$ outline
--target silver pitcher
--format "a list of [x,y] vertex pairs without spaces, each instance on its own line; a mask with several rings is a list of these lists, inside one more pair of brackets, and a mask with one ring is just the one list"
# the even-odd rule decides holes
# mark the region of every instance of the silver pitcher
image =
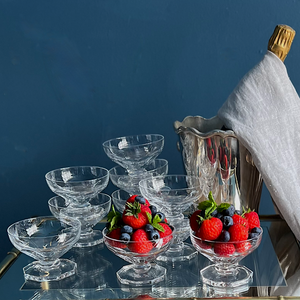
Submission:
[[203,193],[200,201],[207,199],[208,193],[211,191],[217,203],[226,202],[234,204],[237,209],[241,210],[245,207],[249,207],[258,211],[261,195],[263,181],[261,176],[254,164],[250,153],[239,141],[233,131],[224,129],[222,121],[216,116],[210,119],[206,119],[200,116],[187,116],[182,122],[174,121],[174,127],[176,132],[179,136],[183,148],[182,153],[184,165],[188,175],[200,176],[201,180],[201,186]]

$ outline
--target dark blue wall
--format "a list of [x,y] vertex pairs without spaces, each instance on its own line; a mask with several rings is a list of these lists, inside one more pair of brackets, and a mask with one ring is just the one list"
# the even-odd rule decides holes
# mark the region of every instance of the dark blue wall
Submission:
[[[47,171],[59,167],[77,165],[99,165],[109,168],[114,165],[103,152],[102,142],[113,137],[142,133],[162,133],[167,141],[161,157],[168,159],[170,164],[170,173],[183,173],[181,155],[176,148],[177,137],[173,130],[173,122],[190,115],[214,116],[219,108],[243,75],[261,59],[266,50],[268,40],[277,24],[288,24],[297,31],[300,27],[300,2],[289,0],[244,1],[232,0],[209,1],[189,0],[140,0],[134,1],[104,0],[60,0],[42,1],[0,0],[0,202],[0,260],[11,247],[5,229],[15,221],[35,215],[49,214],[47,200],[53,195],[47,186],[44,177]],[[292,49],[286,61],[290,76],[296,88],[300,87],[299,65],[300,61],[300,38],[296,36]],[[263,203],[262,209],[266,211],[273,208],[267,203]],[[110,192],[114,188],[110,185],[105,191]]]

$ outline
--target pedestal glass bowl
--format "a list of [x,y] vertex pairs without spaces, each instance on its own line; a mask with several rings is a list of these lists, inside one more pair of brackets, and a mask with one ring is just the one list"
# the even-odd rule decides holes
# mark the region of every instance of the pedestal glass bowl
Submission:
[[198,177],[183,175],[168,175],[164,176],[158,176],[142,180],[139,183],[141,194],[151,203],[157,207],[159,211],[164,213],[168,222],[176,228],[175,241],[167,252],[158,258],[159,260],[168,261],[172,261],[190,259],[196,255],[197,253],[191,245],[183,243],[189,236],[189,219],[184,216],[183,212],[189,208],[196,201],[201,197],[202,193],[200,186],[200,178]]
[[13,245],[20,251],[37,260],[27,265],[23,269],[25,280],[31,280],[40,282],[60,280],[74,274],[76,269],[76,263],[66,259],[58,259],[72,248],[79,238],[80,234],[80,221],[73,219],[63,220],[59,220],[51,216],[39,217],[27,219],[17,222],[9,226],[7,230],[9,238]]
[[89,199],[93,197],[102,191],[108,185],[109,177],[108,170],[104,168],[95,166],[76,166],[70,167],[62,168],[50,171],[45,175],[46,181],[51,190],[56,194],[66,199],[69,203],[69,205],[77,207],[89,205],[88,204]]
[[48,200],[48,205],[50,210],[53,215],[58,219],[66,217],[74,218],[80,221],[81,227],[81,233],[78,242],[73,246],[78,247],[84,247],[93,246],[99,244],[103,242],[103,238],[101,230],[93,230],[92,228],[105,217],[108,213],[110,209],[111,205],[111,198],[108,194],[100,193],[92,198],[91,198],[87,205],[83,207],[77,207],[71,206],[67,200],[59,196],[54,197]]
[[146,134],[142,135],[137,135],[121,137],[112,139],[104,142],[103,144],[103,148],[108,157],[119,165],[128,170],[129,174],[137,174],[144,171],[145,166],[155,159],[161,152],[163,148],[164,144],[164,136],[157,134]]
[[[261,241],[263,232],[261,228],[261,233],[256,237],[245,241],[235,242],[227,242],[227,243],[216,241],[209,241],[203,240],[194,235],[194,233],[191,229],[190,236],[192,243],[196,250],[213,262],[213,265],[210,265],[201,270],[200,273],[203,283],[211,286],[220,288],[229,287],[244,287],[252,281],[253,273],[251,270],[244,266],[239,265],[239,262],[258,247]],[[221,249],[226,246],[227,254]]]
[[127,192],[123,190],[119,189],[115,191],[111,194],[111,196],[113,205],[115,206],[120,213],[124,213],[123,212],[125,208],[126,202],[131,195]]
[[128,170],[120,166],[116,166],[109,170],[109,176],[113,184],[119,188],[127,192],[132,195],[136,194],[140,194],[139,183],[140,180],[154,176],[165,175],[168,173],[168,161],[164,159],[155,159],[148,164],[144,168],[144,172],[140,172],[136,174],[132,174],[128,172]]
[[[103,229],[104,242],[108,249],[121,258],[131,264],[123,267],[116,273],[117,277],[121,284],[129,284],[137,286],[152,284],[162,281],[166,273],[166,269],[154,263],[155,259],[169,248],[173,240],[175,229],[174,229],[172,234],[154,241],[146,241],[140,242],[132,241],[126,242],[109,238],[107,228]],[[138,249],[140,243],[149,243],[151,249],[145,253],[141,253]]]

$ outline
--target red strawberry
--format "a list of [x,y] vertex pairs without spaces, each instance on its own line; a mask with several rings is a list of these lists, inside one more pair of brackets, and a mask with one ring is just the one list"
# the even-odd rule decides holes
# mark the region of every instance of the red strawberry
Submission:
[[236,252],[241,253],[245,252],[251,248],[252,246],[250,242],[248,241],[243,241],[245,242],[235,243],[235,246]]
[[252,211],[253,212],[248,212],[244,214],[245,217],[248,221],[249,226],[249,230],[253,229],[255,227],[260,227],[260,222],[258,214],[256,212]]
[[247,231],[249,230],[248,220],[245,218],[237,214],[235,214],[232,216],[233,222],[233,224],[240,224],[246,227]]
[[137,229],[132,235],[131,237],[131,241],[128,245],[128,247],[132,252],[139,253],[146,253],[150,251],[153,247],[152,242],[148,240],[147,234],[145,230],[141,229]]
[[248,231],[246,227],[241,224],[235,224],[230,227],[229,227],[228,231],[230,234],[230,241],[242,241],[247,239],[248,237]]
[[197,222],[200,221],[199,217],[198,217],[200,214],[201,210],[198,210],[194,212],[191,216],[189,220],[191,229],[196,232],[199,228],[200,226],[201,225]]
[[219,236],[221,233],[223,228],[223,224],[221,220],[217,218],[213,217],[209,219],[203,221],[199,229],[196,233],[196,236],[204,240],[216,240]]
[[[128,198],[126,202],[133,203],[135,200],[136,196],[139,196],[137,195],[133,195],[129,198]],[[150,206],[150,205],[149,201],[145,198],[144,197],[146,204],[144,205],[149,206]]]
[[113,240],[107,239],[109,240],[107,240],[110,245],[114,247],[121,248],[126,248],[127,246],[127,245],[121,242],[113,241],[115,240],[119,240],[121,233],[121,228],[117,228],[117,229],[112,230],[107,236],[112,239],[115,239]]
[[214,248],[214,252],[218,255],[222,257],[227,257],[231,255],[235,252],[235,248],[233,244],[231,243],[215,243]]
[[134,203],[127,203],[124,211],[122,217],[123,222],[128,225],[132,227],[134,229],[138,229],[143,227],[147,224],[149,223],[148,218],[146,213],[152,214],[151,213],[151,211],[148,206],[144,205],[141,204],[137,202],[132,202]]
[[201,248],[207,250],[207,249],[211,249],[212,247],[212,245],[207,242],[200,240],[196,240],[197,245]]
[[[172,230],[169,226],[168,224],[164,223],[157,223],[161,226],[162,226],[164,231],[159,231],[160,237],[160,238],[164,238],[163,242],[163,246],[165,244],[172,239],[172,235],[171,235],[173,231]],[[167,237],[168,236],[170,237]],[[165,238],[166,237],[168,238]]]

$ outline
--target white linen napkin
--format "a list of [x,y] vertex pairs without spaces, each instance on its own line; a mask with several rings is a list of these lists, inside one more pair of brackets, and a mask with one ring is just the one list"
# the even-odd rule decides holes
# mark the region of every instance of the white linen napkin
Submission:
[[298,240],[300,240],[300,99],[293,85],[290,80],[284,63],[272,52],[268,51],[262,60],[251,70],[247,73],[225,102],[218,112],[218,117],[223,121],[225,126],[233,130],[240,141],[249,151],[257,168],[260,172],[265,183],[277,207]]

